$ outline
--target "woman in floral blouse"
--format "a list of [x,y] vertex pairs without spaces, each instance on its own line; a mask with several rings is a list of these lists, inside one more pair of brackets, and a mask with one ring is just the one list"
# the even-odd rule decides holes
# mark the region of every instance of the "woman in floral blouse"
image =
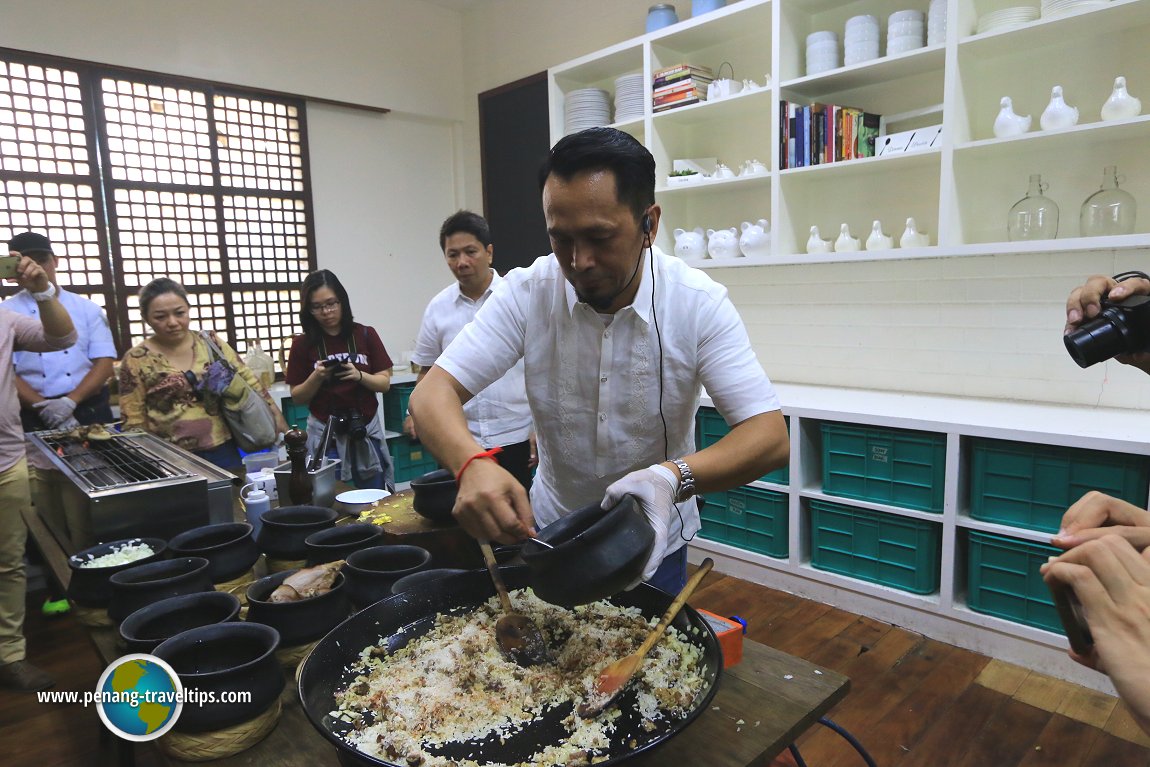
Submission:
[[[127,352],[121,362],[119,378],[120,406],[124,429],[142,429],[192,452],[225,469],[236,470],[242,467],[240,455],[220,411],[219,397],[202,392],[202,381],[212,358],[208,345],[198,333],[189,330],[189,307],[186,290],[177,281],[159,277],[140,290],[139,303],[143,318],[154,334]],[[286,424],[265,389],[228,344],[217,338],[216,343],[228,361],[254,390],[260,392],[272,407],[280,431],[286,431]]]

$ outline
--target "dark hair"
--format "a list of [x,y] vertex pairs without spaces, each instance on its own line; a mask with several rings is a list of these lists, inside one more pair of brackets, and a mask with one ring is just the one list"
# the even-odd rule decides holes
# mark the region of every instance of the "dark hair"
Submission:
[[539,172],[539,188],[541,193],[551,174],[568,181],[578,174],[587,171],[608,170],[614,173],[618,201],[628,206],[638,221],[647,209],[654,204],[655,174],[655,160],[649,151],[631,135],[613,128],[599,127],[584,130],[564,137],[550,151]]
[[459,210],[444,221],[439,232],[439,243],[441,252],[445,247],[446,238],[461,232],[471,234],[486,248],[492,243],[489,225],[485,218],[471,211]]
[[139,291],[138,297],[141,315],[146,318],[150,303],[156,298],[165,294],[172,293],[177,295],[188,303],[188,294],[183,285],[176,281],[166,277],[153,279]]
[[325,334],[318,321],[310,311],[311,296],[318,289],[326,286],[334,292],[340,303],[342,311],[341,316],[340,337],[351,337],[354,320],[348,293],[336,275],[331,270],[321,269],[309,274],[302,283],[300,290],[301,298],[300,321],[305,334],[314,342],[318,344],[323,340]]

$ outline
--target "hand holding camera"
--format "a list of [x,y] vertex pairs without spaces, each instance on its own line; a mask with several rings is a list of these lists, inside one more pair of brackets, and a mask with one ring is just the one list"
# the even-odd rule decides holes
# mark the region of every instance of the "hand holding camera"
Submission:
[[1067,319],[1064,340],[1067,350],[1078,365],[1084,368],[1113,357],[1122,363],[1135,366],[1150,374],[1150,276],[1138,271],[1129,271],[1112,278],[1096,275],[1071,293],[1066,305]]

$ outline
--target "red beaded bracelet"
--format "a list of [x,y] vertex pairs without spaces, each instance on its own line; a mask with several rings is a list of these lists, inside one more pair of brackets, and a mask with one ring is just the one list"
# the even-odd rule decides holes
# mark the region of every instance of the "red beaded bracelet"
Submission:
[[488,450],[475,454],[466,460],[456,475],[456,481],[458,485],[464,472],[472,462],[478,459],[492,458],[503,451],[501,447],[495,447]]

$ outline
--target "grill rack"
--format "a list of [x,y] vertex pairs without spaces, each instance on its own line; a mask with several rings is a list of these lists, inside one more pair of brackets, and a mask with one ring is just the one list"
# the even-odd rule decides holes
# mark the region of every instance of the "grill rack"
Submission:
[[161,480],[184,479],[197,476],[138,444],[131,434],[114,435],[111,439],[80,442],[63,432],[41,432],[40,436],[44,443],[82,480],[93,490],[113,490]]

